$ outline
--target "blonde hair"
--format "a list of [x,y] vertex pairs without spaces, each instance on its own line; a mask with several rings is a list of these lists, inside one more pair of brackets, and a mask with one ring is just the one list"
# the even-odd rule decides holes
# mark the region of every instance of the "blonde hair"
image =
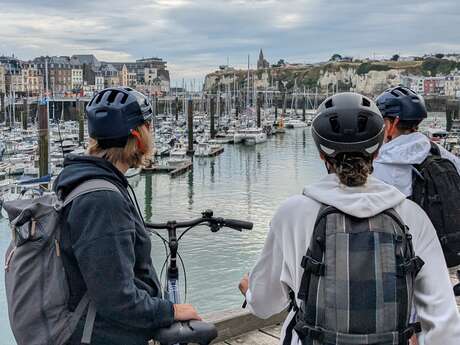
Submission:
[[134,135],[130,135],[125,146],[121,147],[103,148],[99,145],[97,140],[92,138],[89,139],[89,145],[87,149],[87,154],[103,158],[109,161],[114,165],[118,163],[126,164],[130,167],[137,168],[143,165],[146,159],[150,157],[153,150],[152,135],[149,129],[144,124],[136,128],[136,130],[139,134],[139,145],[138,140]]

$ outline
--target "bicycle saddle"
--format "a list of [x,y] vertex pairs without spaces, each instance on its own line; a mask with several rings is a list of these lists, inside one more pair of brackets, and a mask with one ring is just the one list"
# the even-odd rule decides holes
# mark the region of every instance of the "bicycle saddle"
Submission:
[[194,343],[202,345],[206,345],[210,344],[212,340],[216,338],[218,333],[216,327],[212,324],[201,321],[187,321],[185,322],[176,322],[168,328],[160,328],[155,334],[153,338],[162,345],[171,345],[179,343]]

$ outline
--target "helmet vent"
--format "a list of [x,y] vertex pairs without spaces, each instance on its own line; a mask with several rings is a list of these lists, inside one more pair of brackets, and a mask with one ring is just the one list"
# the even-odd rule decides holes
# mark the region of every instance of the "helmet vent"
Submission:
[[95,101],[96,104],[99,104],[104,94],[104,92],[100,92]]
[[409,94],[407,90],[404,88],[400,87],[397,89],[405,95],[408,95]]
[[329,108],[333,107],[333,103],[332,98],[330,99],[325,103],[325,107],[328,108]]
[[401,95],[397,92],[394,90],[392,90],[391,93],[393,95],[396,97],[400,97]]
[[115,91],[112,91],[107,99],[108,104],[109,103],[113,103],[114,102],[116,97],[118,93],[118,92],[114,90]]
[[128,94],[124,94],[120,102],[121,104],[125,104],[128,98]]
[[358,133],[360,133],[365,132],[368,120],[368,118],[366,116],[360,115],[358,117]]
[[336,133],[340,133],[340,126],[337,115],[332,117],[329,120],[329,121],[331,125],[332,131]]
[[371,105],[370,100],[364,97],[362,99],[362,105],[366,107],[370,107]]

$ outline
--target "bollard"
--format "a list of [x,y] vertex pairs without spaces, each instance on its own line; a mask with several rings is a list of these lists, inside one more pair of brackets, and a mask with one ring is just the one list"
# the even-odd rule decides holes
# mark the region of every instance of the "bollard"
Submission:
[[261,99],[258,95],[256,99],[257,105],[257,127],[260,128],[261,126]]
[[194,152],[193,137],[193,132],[194,128],[193,123],[193,103],[192,99],[189,99],[188,102],[187,110],[188,114],[188,144],[187,155],[192,156],[193,156]]
[[48,130],[48,117],[47,108],[46,104],[40,104],[38,111],[38,124],[39,146],[39,172],[40,178],[49,174],[48,163],[49,159]]
[[214,98],[211,97],[210,102],[210,133],[211,139],[214,139],[216,135],[215,126],[215,102]]
[[77,101],[76,105],[77,111],[78,120],[79,126],[79,145],[82,146],[83,146],[84,142],[84,126],[85,116],[85,112],[84,107],[85,109],[84,102],[82,101]]
[[302,121],[305,122],[306,120],[306,99],[304,95],[303,100],[303,101],[302,105],[303,103],[302,116]]

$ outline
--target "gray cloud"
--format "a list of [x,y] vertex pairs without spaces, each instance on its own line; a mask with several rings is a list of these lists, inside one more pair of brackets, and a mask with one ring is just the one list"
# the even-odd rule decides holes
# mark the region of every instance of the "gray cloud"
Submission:
[[289,61],[309,62],[326,59],[334,53],[359,56],[401,54],[420,54],[438,51],[451,52],[460,51],[460,43],[457,28],[460,15],[460,5],[457,0],[407,0],[402,3],[396,0],[389,0],[385,2],[341,0],[226,0],[113,0],[109,2],[82,0],[77,2],[68,0],[0,0],[2,9],[0,13],[0,53],[14,53],[23,58],[46,54],[94,53],[98,58],[109,60],[132,59],[154,55],[162,57],[169,62],[172,78],[176,80],[198,78],[230,59],[230,63],[243,68],[250,52],[254,64],[259,48],[263,48],[269,60],[274,62],[283,57]]

